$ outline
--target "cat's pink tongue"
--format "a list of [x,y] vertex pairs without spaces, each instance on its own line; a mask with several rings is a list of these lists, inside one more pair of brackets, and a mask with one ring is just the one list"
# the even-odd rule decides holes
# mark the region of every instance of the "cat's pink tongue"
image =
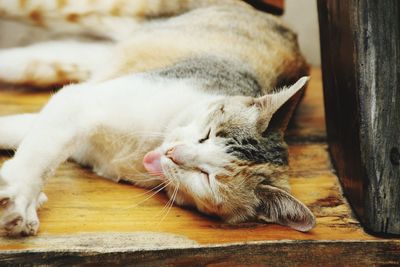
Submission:
[[154,151],[150,151],[144,156],[143,160],[143,164],[146,170],[152,175],[163,176],[163,172],[161,166],[161,153]]

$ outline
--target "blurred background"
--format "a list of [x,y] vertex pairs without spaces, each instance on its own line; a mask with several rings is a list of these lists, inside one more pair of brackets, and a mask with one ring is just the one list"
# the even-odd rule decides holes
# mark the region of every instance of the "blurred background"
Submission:
[[[319,34],[316,1],[308,0],[285,0],[285,9],[283,19],[298,33],[301,50],[305,55],[309,63],[315,66],[320,66]],[[48,39],[46,31],[31,26],[23,25],[13,22],[0,20],[0,48],[24,45],[42,40]]]
[[301,47],[302,52],[304,53],[309,63],[315,66],[320,66],[320,49],[318,19],[317,9],[317,5],[316,1],[312,0],[285,0],[285,9],[284,13],[283,18],[291,27],[294,31],[298,33],[299,42]]

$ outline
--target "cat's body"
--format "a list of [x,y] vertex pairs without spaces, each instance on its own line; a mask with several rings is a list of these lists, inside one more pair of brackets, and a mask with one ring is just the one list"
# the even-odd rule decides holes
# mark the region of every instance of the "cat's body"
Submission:
[[[136,27],[132,32],[119,29],[113,34],[103,30],[94,33],[103,37],[114,37],[115,44],[107,42],[85,43],[59,41],[40,44],[33,47],[11,49],[0,52],[0,79],[7,82],[44,86],[71,81],[83,83],[66,86],[52,98],[40,113],[11,116],[0,118],[0,148],[18,148],[14,157],[3,165],[0,174],[4,184],[0,189],[0,202],[5,208],[0,224],[11,235],[36,234],[39,223],[35,211],[44,197],[41,192],[45,177],[50,175],[60,163],[69,158],[91,167],[100,175],[117,181],[123,179],[145,187],[163,187],[176,204],[193,206],[206,213],[216,215],[230,222],[258,219],[288,225],[299,230],[309,230],[314,224],[314,217],[306,207],[288,194],[287,169],[287,149],[283,139],[283,132],[293,110],[294,103],[273,114],[306,83],[305,77],[291,87],[274,94],[273,89],[293,82],[307,73],[307,65],[298,50],[295,35],[276,18],[256,11],[244,4],[234,1],[184,1],[185,5],[176,5],[180,1],[156,1],[164,8],[142,8],[154,1],[141,0],[136,2],[141,8],[133,12],[129,1],[117,1],[120,10],[131,10]],[[68,1],[60,10],[76,10],[66,14],[64,24],[66,31],[88,27],[91,20],[75,13],[80,8],[78,2]],[[48,13],[40,11],[41,24],[47,24]],[[40,1],[23,1],[26,9],[31,8]],[[7,1],[0,1],[0,6],[9,12],[13,8],[6,9]],[[151,12],[139,19],[138,10]],[[185,11],[182,15],[170,18],[164,16],[175,15]],[[115,11],[117,4],[107,7]],[[215,5],[200,8],[209,2]],[[73,27],[66,26],[71,23],[80,24]]]

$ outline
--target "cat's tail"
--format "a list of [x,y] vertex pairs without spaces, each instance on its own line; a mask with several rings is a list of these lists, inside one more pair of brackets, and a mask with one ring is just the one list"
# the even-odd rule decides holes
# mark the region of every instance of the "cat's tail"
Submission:
[[70,34],[89,34],[105,38],[109,38],[115,40],[120,40],[129,37],[142,23],[152,19],[175,16],[200,7],[219,4],[240,4],[240,0],[133,0],[17,0],[0,0],[0,17],[11,19],[40,26],[56,32]]

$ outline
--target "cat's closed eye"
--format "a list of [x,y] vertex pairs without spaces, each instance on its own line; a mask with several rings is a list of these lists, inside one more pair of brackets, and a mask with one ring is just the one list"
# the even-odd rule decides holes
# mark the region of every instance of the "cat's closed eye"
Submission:
[[211,131],[211,128],[210,128],[207,133],[205,137],[198,140],[200,141],[197,142],[202,143],[209,139]]
[[225,138],[229,135],[228,134],[226,131],[222,130],[221,130],[216,133],[216,137]]

